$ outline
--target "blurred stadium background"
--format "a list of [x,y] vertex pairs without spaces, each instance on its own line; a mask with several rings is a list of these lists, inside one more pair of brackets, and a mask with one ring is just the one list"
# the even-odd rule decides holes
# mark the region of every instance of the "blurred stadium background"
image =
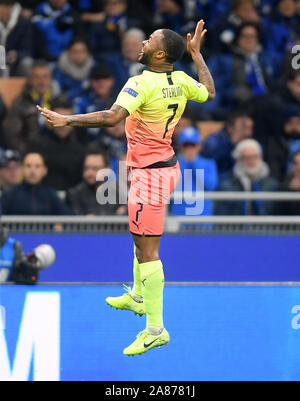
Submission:
[[[53,266],[41,272],[37,286],[16,285],[8,282],[0,284],[0,380],[300,380],[300,271],[299,267],[300,191],[300,2],[295,0],[137,0],[79,1],[51,0],[47,2],[0,0],[0,41],[6,57],[0,60],[0,169],[2,224],[6,226],[11,237],[22,243],[25,254],[41,243],[51,244],[56,249],[57,259]],[[184,185],[193,198],[197,196],[203,206],[195,216],[186,215],[187,202],[178,206],[173,198],[168,207],[161,247],[166,279],[164,318],[172,340],[166,348],[138,357],[125,359],[121,351],[144,326],[143,319],[106,308],[105,296],[119,294],[123,283],[131,282],[133,249],[128,230],[126,205],[99,205],[96,201],[96,172],[109,166],[118,179],[127,183],[125,173],[118,168],[126,153],[124,124],[112,129],[47,129],[35,108],[36,103],[66,113],[85,113],[110,107],[128,77],[141,73],[142,66],[135,62],[142,40],[154,30],[161,27],[173,29],[184,36],[193,30],[199,17],[205,19],[208,32],[202,52],[216,82],[217,97],[214,101],[203,105],[189,103],[174,135],[173,145],[183,168],[204,170],[204,180],[198,182],[195,174]],[[197,78],[188,54],[175,67]],[[38,166],[32,174],[25,165],[33,153],[39,153]],[[192,137],[187,129],[194,127]]]

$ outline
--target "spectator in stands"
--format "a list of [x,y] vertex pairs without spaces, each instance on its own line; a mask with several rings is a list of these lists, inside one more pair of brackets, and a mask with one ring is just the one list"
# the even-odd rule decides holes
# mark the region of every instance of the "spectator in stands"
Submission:
[[6,68],[1,70],[1,75],[6,77],[11,76],[26,76],[29,74],[32,63],[33,51],[33,46],[32,25],[29,19],[28,19],[22,15],[22,8],[20,4],[13,0],[0,0],[0,44],[5,47],[6,57]]
[[254,0],[232,0],[230,6],[229,13],[225,14],[223,18],[221,18],[217,24],[216,31],[216,35],[217,41],[215,44],[217,50],[226,50],[233,42],[236,35],[237,29],[243,24],[248,23],[259,24],[261,19],[259,14],[256,9]]
[[145,38],[144,32],[139,29],[135,28],[130,28],[124,35],[122,42],[122,47],[121,52],[107,59],[108,64],[111,66],[113,75],[115,80],[115,87],[117,91],[121,90],[125,83],[127,82],[128,78],[140,74],[144,68],[144,67],[141,63],[137,62],[138,56],[141,51],[142,47],[142,43]]
[[[105,19],[105,15],[103,11],[103,1],[95,0],[70,0],[70,3],[72,6],[80,15],[81,22],[88,24],[88,23],[93,22],[101,22]],[[87,26],[83,25],[85,29]]]
[[157,0],[156,2],[157,6],[156,11],[154,15],[154,24],[156,29],[167,28],[175,31],[179,33],[184,21],[184,0]]
[[34,13],[34,11],[37,6],[39,2],[38,0],[23,0],[19,3],[21,4],[22,2],[22,13],[25,17],[30,18],[31,18]]
[[178,145],[179,137],[179,133],[185,129],[186,128],[191,127],[195,127],[196,125],[196,117],[193,108],[188,104],[180,119],[175,128],[174,133],[172,137],[172,145],[176,154],[177,153],[179,152],[179,143]]
[[235,39],[233,44],[230,48],[231,54],[218,54],[210,58],[208,65],[215,80],[217,96],[207,108],[217,110],[220,115],[222,109],[224,116],[229,111],[245,103],[262,98],[267,95],[270,88],[272,79],[276,77],[280,68],[273,59],[263,52],[260,42],[260,31],[257,25],[251,23],[247,23],[240,26],[237,30]]
[[297,0],[276,0],[276,5],[269,17],[264,19],[264,38],[265,36],[264,45],[265,49],[276,57],[283,59],[286,53],[295,43],[296,38],[299,38],[300,34],[300,15],[297,14]]
[[257,25],[249,23],[241,26],[237,31],[233,46],[231,51],[233,67],[232,71],[234,75],[234,85],[235,89],[233,93],[237,103],[242,103],[250,100],[256,97],[266,95],[268,91],[268,78],[271,78],[275,76],[274,66],[272,64],[272,60],[262,52],[260,41],[260,31]]
[[[285,171],[289,170],[292,157],[292,155],[299,151],[300,151],[300,105],[296,106],[290,105],[292,106],[287,106],[284,110],[284,116],[283,137],[284,145],[282,150],[287,149],[288,156],[287,163],[282,167]],[[274,161],[275,165],[275,159]]]
[[[227,26],[226,22],[229,15],[230,10],[230,6],[231,0],[220,0],[222,1],[208,0],[203,1],[199,0],[195,0],[194,2],[190,2],[191,6],[189,12],[189,2],[187,5],[187,10],[189,14],[188,16],[193,17],[197,14],[198,18],[205,16],[206,25],[210,31],[216,32],[216,28],[219,23],[222,22],[222,26]],[[234,22],[237,18],[233,18]]]
[[46,186],[42,182],[47,174],[47,169],[42,155],[35,153],[29,153],[25,155],[23,162],[23,171],[24,181],[5,192],[2,197],[2,207],[4,215],[66,215],[70,214],[68,207],[59,199],[54,190]]
[[127,143],[125,129],[125,122],[124,120],[113,127],[108,127],[102,131],[101,136],[99,140],[96,144],[92,143],[91,146],[96,146],[102,149],[109,155],[110,159],[110,166],[115,173],[118,174],[118,165],[119,161],[127,152]]
[[40,114],[36,108],[37,104],[44,107],[49,107],[49,103],[53,97],[58,96],[59,90],[52,80],[50,69],[47,63],[42,61],[36,61],[33,66],[30,75],[22,92],[14,101],[9,111],[3,128],[4,132],[6,146],[14,150],[18,150],[23,155],[27,152],[29,143],[38,139],[45,128],[45,120],[40,118]]
[[[300,192],[300,151],[297,152],[292,155],[292,168],[287,174],[281,187],[281,191]],[[281,215],[300,215],[300,201],[291,201],[285,202],[283,201],[279,203],[279,208],[278,213]]]
[[5,118],[7,113],[7,109],[2,97],[0,93],[0,147],[4,148],[7,147],[5,141],[4,133],[3,130],[3,122]]
[[92,24],[89,33],[89,47],[97,62],[105,62],[107,56],[110,56],[120,51],[121,38],[128,29],[132,27],[139,27],[138,21],[131,20],[127,14],[127,0],[107,0],[104,7],[105,16],[103,22],[97,22]]
[[1,189],[2,193],[7,190],[11,188],[21,182],[22,178],[22,172],[21,157],[19,153],[15,151],[10,150],[6,150],[1,154],[0,159],[0,181]]
[[154,30],[153,23],[153,2],[148,0],[127,0],[128,4],[127,13],[130,20],[134,21],[138,21],[139,27],[141,27],[148,37]]
[[[102,64],[92,69],[90,80],[90,87],[79,97],[74,100],[74,113],[79,114],[83,114],[108,109],[110,108],[114,101],[114,79],[108,66]],[[80,132],[80,140],[84,143],[90,142],[99,139],[101,131],[101,128],[90,128],[86,129],[81,129],[77,131]]]
[[[45,184],[57,190],[64,191],[74,186],[80,182],[84,155],[84,151],[76,136],[74,129],[70,126],[66,126],[64,127],[52,129],[46,136],[33,143],[31,149],[38,153],[42,154],[47,163],[48,171],[47,177],[45,179]],[[51,109],[58,113],[66,115],[72,115],[72,110],[71,103],[63,94],[52,100],[51,105]]]
[[[257,126],[259,123],[259,128],[256,136],[263,146],[265,158],[271,170],[273,176],[279,180],[282,181],[290,167],[291,160],[291,156],[300,149],[300,106],[289,104],[284,107],[280,102],[276,107],[264,108],[258,118],[256,118]],[[274,106],[275,103],[270,106]]]
[[58,82],[61,92],[64,93],[72,100],[76,97],[81,95],[81,94],[87,85],[87,81],[93,68],[95,63],[92,56],[89,52],[86,42],[81,38],[74,38],[71,42],[67,50],[62,53],[53,74],[53,78]]
[[283,103],[286,104],[292,104],[290,105],[300,106],[300,69],[296,70],[292,70],[292,71],[288,76],[284,87],[281,91],[280,93],[280,97]]
[[48,61],[56,61],[64,50],[66,50],[73,37],[80,33],[79,17],[67,0],[48,0],[40,3],[35,10],[35,15],[32,20],[35,27],[35,37],[36,53],[35,57],[47,60]]
[[263,102],[255,103],[253,117],[255,121],[255,138],[263,145],[265,159],[272,171],[272,175],[281,181],[285,177],[288,159],[289,154],[295,153],[294,145],[290,150],[290,143],[293,143],[288,139],[296,139],[296,137],[292,138],[288,131],[290,131],[289,128],[286,128],[288,120],[294,117],[293,122],[297,121],[296,117],[299,115],[300,101],[300,70],[294,70],[288,77],[284,85],[278,94],[274,93],[270,94]]
[[232,152],[235,146],[240,142],[253,136],[253,132],[254,122],[247,112],[243,111],[235,111],[229,115],[225,124],[225,127],[218,132],[209,136],[204,143],[203,150],[203,154],[205,157],[212,158],[217,162],[219,174],[221,174],[231,170],[234,164],[234,160],[232,156]]
[[[181,182],[174,191],[182,190],[186,192],[204,191],[215,191],[218,185],[218,177],[217,166],[214,160],[205,158],[200,155],[202,148],[202,140],[198,130],[194,127],[187,127],[179,133],[179,138],[178,142],[180,147],[180,152],[178,158],[181,170]],[[186,211],[186,208],[192,208],[193,206],[184,200],[179,204],[172,202],[170,210],[172,215],[185,215]],[[204,205],[204,209],[201,214],[204,215],[212,215],[212,202],[209,200],[205,200]],[[203,175],[198,173],[196,171],[204,170],[204,183],[203,180]]]
[[[118,190],[116,181],[105,181],[103,177],[106,176],[109,166],[109,162],[105,154],[99,151],[94,151],[86,155],[84,163],[83,176],[83,181],[74,188],[70,189],[68,193],[68,203],[75,214],[80,215],[121,215],[126,214],[127,210],[126,205],[120,205],[119,202]],[[102,204],[98,202],[100,193],[102,189],[108,192],[103,196],[107,199],[110,194],[115,202]],[[100,175],[103,173],[104,176]]]
[[[234,150],[233,155],[236,162],[233,169],[221,179],[219,189],[221,191],[274,191],[278,190],[279,185],[277,181],[270,176],[270,170],[268,166],[263,160],[262,149],[259,143],[253,139],[247,139],[238,143]],[[266,201],[257,200],[253,201],[221,201],[216,202],[215,213],[218,215],[269,215],[274,213],[275,209],[274,202]]]

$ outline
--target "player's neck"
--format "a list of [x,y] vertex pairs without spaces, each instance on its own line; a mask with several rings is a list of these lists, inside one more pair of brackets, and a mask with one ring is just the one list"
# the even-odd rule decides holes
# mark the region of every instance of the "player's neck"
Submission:
[[173,71],[174,67],[173,64],[166,62],[162,63],[156,64],[151,64],[147,65],[147,68],[152,71],[155,72],[168,72]]

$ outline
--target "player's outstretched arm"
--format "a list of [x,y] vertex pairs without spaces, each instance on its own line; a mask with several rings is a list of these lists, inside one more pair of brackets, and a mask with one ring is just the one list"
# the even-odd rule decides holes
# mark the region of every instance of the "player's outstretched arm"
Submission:
[[129,114],[127,110],[120,106],[114,104],[110,110],[101,111],[92,113],[73,115],[63,115],[41,107],[37,105],[36,107],[45,119],[47,123],[50,127],[57,128],[66,126],[81,127],[107,127],[117,125],[121,121],[125,119]]
[[204,60],[200,51],[201,49],[201,42],[207,31],[206,29],[203,29],[205,24],[203,20],[200,20],[197,24],[193,38],[190,32],[187,36],[187,49],[191,55],[195,64],[197,68],[199,80],[203,85],[205,85],[209,93],[208,100],[213,100],[215,97],[215,87],[213,78]]

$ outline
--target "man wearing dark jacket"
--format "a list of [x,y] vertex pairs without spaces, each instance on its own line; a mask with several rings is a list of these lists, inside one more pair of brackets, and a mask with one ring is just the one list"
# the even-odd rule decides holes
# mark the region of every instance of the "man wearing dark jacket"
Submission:
[[47,168],[41,155],[37,153],[28,153],[23,160],[23,169],[24,181],[4,193],[2,197],[2,210],[4,215],[67,215],[71,214],[67,206],[59,199],[54,190],[44,185],[42,181],[47,174]]
[[20,4],[14,0],[0,0],[0,44],[5,47],[6,53],[6,63],[7,65],[5,69],[0,70],[2,76],[27,76],[32,63],[33,51],[32,45],[33,41],[33,30],[31,21],[22,15],[22,8]]
[[80,34],[80,28],[79,17],[67,0],[47,0],[49,1],[39,2],[35,10],[35,14],[32,19],[35,30],[35,57],[44,59],[48,61],[56,61],[62,53],[68,46],[75,34]]
[[[300,192],[300,151],[297,152],[295,152],[292,158],[292,165],[291,170],[287,173],[284,181],[281,187],[281,191],[296,192]],[[300,215],[300,201],[287,201],[285,202],[283,201],[278,203],[278,214],[283,215]]]
[[[119,196],[118,197],[119,192],[117,186],[117,182],[111,179],[110,183],[105,182],[105,191],[109,190],[115,201],[110,203],[100,204],[97,200],[97,191],[101,191],[101,187],[104,181],[97,181],[97,178],[101,178],[101,171],[105,173],[110,166],[105,154],[99,151],[95,151],[87,154],[84,162],[83,181],[69,191],[68,196],[69,204],[73,212],[78,215],[121,215],[126,214],[128,208],[124,205],[120,205],[118,200]],[[107,198],[108,194],[102,194]]]
[[51,81],[51,73],[48,64],[42,61],[36,61],[32,68],[30,75],[22,93],[16,98],[8,112],[7,118],[3,125],[4,134],[6,146],[11,149],[19,151],[23,156],[28,150],[28,144],[39,137],[45,128],[45,122],[40,117],[36,108],[36,104],[42,105],[48,107],[52,98],[58,95],[59,90]]
[[233,168],[234,160],[232,156],[232,152],[235,146],[240,142],[245,139],[251,138],[253,135],[254,122],[250,116],[246,111],[238,110],[229,114],[225,124],[225,127],[218,132],[209,136],[204,143],[203,152],[204,157],[211,158],[217,162],[219,174],[222,174]]
[[280,96],[284,103],[300,107],[300,70],[293,70],[289,75],[286,81],[285,88],[281,91]]
[[[279,185],[277,181],[270,176],[270,170],[267,164],[263,161],[262,154],[262,150],[260,144],[256,141],[252,139],[246,139],[238,144],[234,149],[233,156],[236,161],[232,171],[223,176],[219,188],[220,191],[251,191],[255,192],[266,191],[274,191],[278,190]],[[274,202],[268,201],[255,200],[253,201],[216,201],[215,214],[220,215],[272,215],[275,211],[275,206]]]
[[[45,184],[48,185],[56,190],[64,191],[74,186],[80,182],[84,155],[84,151],[82,146],[76,138],[73,127],[67,126],[65,127],[52,129],[48,134],[32,144],[31,150],[35,151],[42,154],[46,161],[49,171],[45,179]],[[72,114],[71,106],[69,101],[65,96],[61,95],[51,101],[51,108],[57,112],[65,115]]]

